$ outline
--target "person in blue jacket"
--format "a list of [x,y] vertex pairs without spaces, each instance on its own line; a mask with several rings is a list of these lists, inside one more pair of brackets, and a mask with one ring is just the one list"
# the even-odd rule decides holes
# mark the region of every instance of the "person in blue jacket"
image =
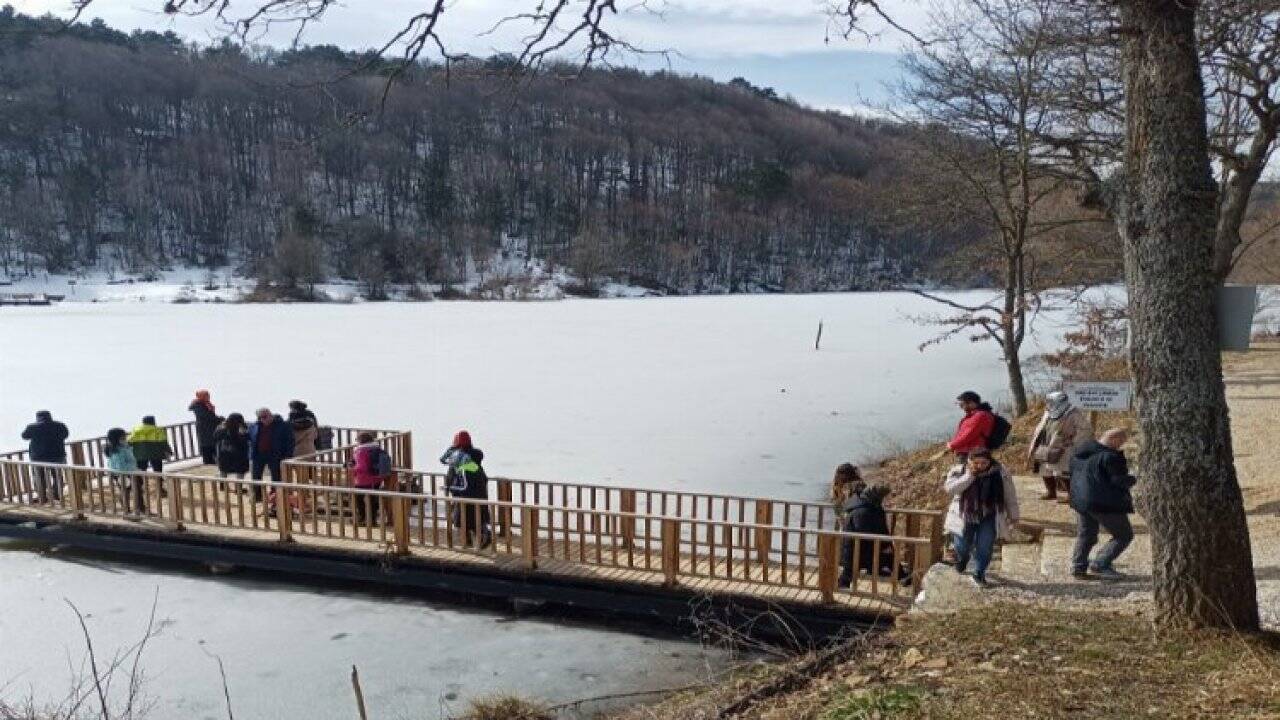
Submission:
[[[261,408],[256,411],[257,420],[249,428],[249,449],[252,480],[259,481],[263,479],[264,471],[269,471],[274,484],[282,481],[281,463],[285,459],[292,457],[294,448],[294,436],[291,428],[280,415],[272,413],[268,408]],[[265,496],[260,485],[254,487],[255,498],[264,500]]]

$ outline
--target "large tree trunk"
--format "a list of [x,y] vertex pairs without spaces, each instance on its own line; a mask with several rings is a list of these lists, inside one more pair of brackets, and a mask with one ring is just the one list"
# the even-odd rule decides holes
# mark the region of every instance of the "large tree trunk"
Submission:
[[1216,190],[1209,161],[1203,88],[1194,35],[1195,3],[1172,0],[1128,0],[1122,4],[1122,31],[1127,34],[1124,50],[1124,80],[1127,99],[1125,177],[1117,214],[1124,245],[1131,329],[1130,363],[1135,385],[1142,445],[1139,461],[1142,503],[1152,535],[1154,590],[1158,620],[1168,624],[1257,628],[1259,620],[1248,530],[1233,461],[1230,430],[1213,309],[1214,290],[1213,245]]

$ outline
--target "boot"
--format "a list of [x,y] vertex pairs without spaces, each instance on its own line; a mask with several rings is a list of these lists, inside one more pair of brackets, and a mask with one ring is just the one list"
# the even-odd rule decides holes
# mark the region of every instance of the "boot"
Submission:
[[1057,490],[1058,486],[1056,478],[1050,477],[1043,477],[1042,479],[1046,490],[1045,494],[1039,497],[1042,500],[1053,500],[1057,498]]
[[1056,480],[1057,487],[1061,494],[1060,498],[1057,500],[1061,503],[1069,503],[1070,483],[1070,479],[1067,477],[1058,477]]

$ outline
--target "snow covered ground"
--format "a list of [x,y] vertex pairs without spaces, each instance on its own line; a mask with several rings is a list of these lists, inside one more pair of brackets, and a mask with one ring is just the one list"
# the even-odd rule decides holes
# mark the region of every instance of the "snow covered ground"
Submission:
[[[249,412],[263,404],[281,410],[292,397],[306,399],[326,423],[410,429],[415,435],[420,466],[428,465],[457,429],[467,427],[487,454],[489,472],[497,475],[816,498],[834,466],[845,460],[863,461],[949,430],[956,422],[955,394],[971,388],[996,399],[1004,397],[1004,374],[997,352],[989,343],[950,342],[922,353],[916,347],[935,331],[905,319],[939,307],[911,294],[874,293],[791,296],[740,296],[519,303],[462,302],[294,305],[66,304],[40,308],[0,308],[0,436],[12,447],[36,409],[50,409],[69,424],[75,436],[101,435],[112,426],[130,427],[148,412],[166,421],[183,420],[194,389],[209,388],[220,412]],[[819,320],[825,321],[821,351],[812,347]],[[1040,319],[1041,330],[1054,330],[1048,318]]]

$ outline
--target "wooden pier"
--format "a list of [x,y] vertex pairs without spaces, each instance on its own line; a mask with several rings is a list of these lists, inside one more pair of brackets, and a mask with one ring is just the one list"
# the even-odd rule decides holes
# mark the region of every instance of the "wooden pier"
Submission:
[[[414,470],[409,432],[375,431],[396,469],[385,490],[351,488],[346,465],[355,446],[356,428],[334,428],[338,448],[284,462],[284,484],[218,478],[214,467],[200,464],[193,423],[165,426],[176,456],[165,472],[107,473],[102,453],[105,437],[68,443],[68,465],[32,463],[24,450],[0,455],[0,534],[42,538],[125,552],[246,565],[441,589],[452,592],[565,604],[602,612],[672,617],[697,599],[762,608],[770,607],[836,622],[892,616],[908,608],[928,569],[941,555],[942,516],[930,511],[889,509],[890,536],[838,532],[832,507],[820,503],[699,493],[491,477],[489,500],[455,499],[444,494],[442,474]],[[869,543],[875,556],[892,547],[894,559],[908,567],[910,579],[863,573],[847,588],[838,587],[840,547],[852,542],[854,558]],[[140,514],[125,505],[130,488],[140,488],[146,507]],[[481,517],[491,520],[491,539],[474,530]],[[255,491],[276,490],[273,501],[255,501]]]

